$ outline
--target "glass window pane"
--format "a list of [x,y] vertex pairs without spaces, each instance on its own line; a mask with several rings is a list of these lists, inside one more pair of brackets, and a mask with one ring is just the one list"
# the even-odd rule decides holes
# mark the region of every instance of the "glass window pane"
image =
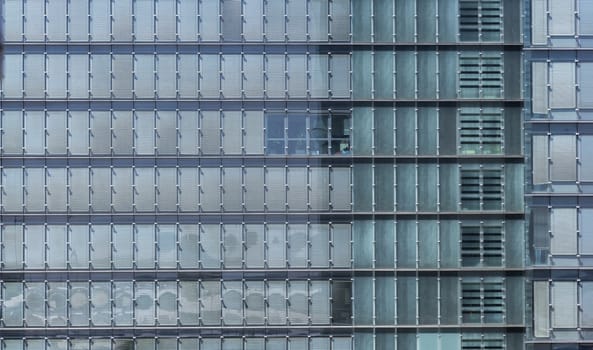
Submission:
[[24,299],[23,292],[23,284],[20,282],[4,282],[2,286],[2,318],[5,326],[22,326],[23,320],[23,303]]
[[128,225],[114,225],[112,230],[113,248],[113,259],[115,268],[132,268],[133,254],[133,243],[132,226]]
[[155,313],[155,282],[136,282],[135,285],[135,320],[137,325],[154,325],[156,320]]
[[158,98],[175,98],[177,95],[177,58],[175,54],[158,54],[156,57],[156,72],[157,70],[156,78],[157,92]]
[[[90,17],[91,39],[94,41],[109,41],[110,29],[110,3],[103,0],[90,0]],[[81,13],[81,17],[83,17]]]
[[207,224],[209,225],[201,225],[200,238],[200,260],[202,268],[219,268],[221,263],[220,227],[216,225]]
[[221,321],[221,283],[217,281],[201,281],[200,297],[201,303],[200,314],[201,320],[203,325],[219,325]]
[[160,268],[175,268],[177,265],[177,243],[176,227],[173,225],[159,225],[157,228],[158,242],[157,240],[158,263]]
[[134,34],[135,40],[140,41],[153,41],[154,39],[153,32],[154,34],[154,5],[155,1],[151,0],[136,0],[132,3],[134,3]]
[[71,225],[69,228],[68,262],[70,268],[89,268],[89,230],[88,226],[78,225]]
[[154,97],[155,91],[155,68],[154,64],[155,56],[152,54],[134,54],[134,92],[137,97],[145,97],[150,98]]
[[41,269],[45,268],[45,227],[41,225],[29,225],[25,227],[25,260],[27,269]]
[[20,111],[2,111],[2,150],[4,154],[22,154],[23,150],[23,113]]
[[47,262],[49,268],[60,269],[66,269],[66,256],[67,245],[66,247],[67,235],[66,226],[62,225],[47,225]]
[[46,308],[46,292],[45,283],[41,282],[30,282],[25,284],[25,321],[28,326],[44,326],[46,318],[45,312]]
[[155,262],[155,240],[154,225],[135,225],[135,260],[137,268],[154,268]]
[[70,289],[69,292],[69,320],[73,326],[88,326],[90,317],[89,310],[90,305],[89,301],[89,286],[88,282],[69,282]]
[[158,0],[156,6],[157,4],[156,13],[156,31],[158,40],[165,41],[172,41],[176,39],[176,3],[179,1],[173,0]]
[[23,261],[23,227],[19,225],[2,225],[2,259],[3,267],[7,269],[21,269]]
[[124,325],[132,325],[133,321],[133,305],[134,301],[133,296],[133,286],[132,282],[125,281],[123,282],[115,282],[113,292],[114,290],[114,300],[113,311],[114,321],[115,325],[119,326]]
[[272,268],[277,267],[286,267],[286,240],[285,225],[277,224],[267,224],[266,247],[266,257],[267,265]]
[[177,325],[177,282],[173,281],[168,282],[158,282],[158,311],[158,320],[159,324],[164,325]]

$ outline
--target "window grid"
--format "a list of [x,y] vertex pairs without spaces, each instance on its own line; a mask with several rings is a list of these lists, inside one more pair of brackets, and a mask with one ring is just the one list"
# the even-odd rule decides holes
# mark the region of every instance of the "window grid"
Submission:
[[287,269],[296,268],[319,269],[342,269],[351,267],[351,237],[349,224],[270,224],[266,225],[250,224],[204,224],[198,225],[172,224],[94,225],[2,225],[3,248],[1,252],[2,269],[11,270],[50,269],[99,269],[211,269]]
[[2,307],[2,325],[9,328],[38,326],[51,328],[56,327],[77,326],[81,327],[98,326],[127,327],[132,326],[154,326],[158,327],[198,325],[202,326],[227,325],[243,326],[256,325],[280,326],[301,325],[329,325],[335,322],[341,323],[350,322],[350,317],[340,318],[332,305],[343,311],[343,300],[332,300],[332,293],[338,293],[337,289],[345,287],[343,281],[291,280],[270,280],[253,282],[216,280],[146,282],[142,281],[90,282],[1,282],[2,297],[10,297]]

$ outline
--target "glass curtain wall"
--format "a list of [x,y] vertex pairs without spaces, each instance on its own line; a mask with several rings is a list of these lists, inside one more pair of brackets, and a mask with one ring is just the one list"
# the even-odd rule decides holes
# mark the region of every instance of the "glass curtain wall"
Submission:
[[1,310],[0,349],[62,349],[66,350],[165,349],[193,350],[382,349],[521,349],[524,329],[524,226],[522,120],[522,3],[512,0],[83,0],[2,0],[5,67],[0,94]]
[[527,106],[527,166],[530,257],[533,273],[530,283],[530,314],[527,334],[531,349],[544,350],[561,348],[572,349],[585,349],[593,347],[591,295],[592,278],[588,272],[592,264],[593,206],[590,196],[592,192],[593,169],[589,153],[593,146],[593,130],[591,126],[593,112],[591,79],[593,75],[593,2],[586,0],[567,1],[545,0],[526,1],[530,16],[529,34],[526,44],[527,91],[530,95],[530,102]]

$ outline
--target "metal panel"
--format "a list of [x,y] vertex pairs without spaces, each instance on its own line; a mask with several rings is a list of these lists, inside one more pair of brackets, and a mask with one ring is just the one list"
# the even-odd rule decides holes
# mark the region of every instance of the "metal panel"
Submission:
[[[143,168],[136,167],[133,171],[134,173],[134,207],[136,211],[140,211],[151,212],[155,211],[155,170],[154,168],[143,167]],[[173,189],[169,189],[169,191],[174,191]]]
[[242,59],[241,55],[235,54],[227,54],[222,56],[221,61],[221,89],[224,98],[236,98],[241,97],[241,93],[242,87],[241,82],[242,78],[241,73],[241,67]]
[[576,95],[575,82],[575,64],[568,62],[552,62],[550,65],[550,84],[551,88],[550,93],[550,108],[574,108],[575,106]]
[[113,190],[112,193],[112,205],[114,210],[119,212],[132,211],[132,168],[112,168],[111,173]]
[[156,54],[156,82],[158,98],[175,98],[177,95],[177,56],[174,54]]
[[[88,24],[89,20],[88,11],[88,2],[83,2],[75,0],[68,0],[68,14],[69,12],[68,21],[68,36],[71,41],[88,41]],[[76,30],[72,29],[76,28]]]
[[581,135],[579,140],[580,145],[579,156],[580,165],[579,172],[579,181],[585,182],[589,182],[593,181],[593,157],[588,156],[593,148],[593,135]]
[[134,148],[135,154],[142,155],[151,155],[155,153],[154,145],[155,137],[154,133],[155,125],[155,111],[136,111],[134,114],[134,129],[133,133],[134,139]]
[[551,181],[576,181],[576,136],[572,135],[555,135],[550,137],[550,152],[552,161],[550,167]]
[[153,32],[154,34],[154,0],[134,0],[133,5],[134,3],[134,36],[136,41],[153,41],[154,39]]
[[156,27],[157,39],[161,41],[174,41],[176,38],[176,3],[179,1],[173,0],[158,0],[156,3],[157,6],[156,11]]
[[185,41],[197,41],[198,27],[197,15],[198,13],[198,3],[194,1],[179,1],[178,4],[179,11],[178,22],[178,33],[180,40]]
[[556,255],[577,255],[577,212],[575,208],[553,208],[551,212],[551,229],[552,233],[551,240],[551,254]]
[[577,286],[576,282],[563,282],[557,281],[552,284],[551,288],[553,313],[552,314],[552,328],[576,328],[577,326],[578,313],[577,306],[578,302],[577,295]]
[[46,54],[47,73],[46,77],[47,95],[50,98],[66,98],[66,54]]
[[202,211],[213,211],[217,212],[220,211],[220,168],[201,168],[200,179],[200,203]]
[[550,35],[574,35],[575,19],[574,1],[558,0],[549,0],[550,27],[549,29]]
[[222,6],[222,24],[221,22],[223,41],[241,41],[241,38],[243,18],[241,15],[242,0],[223,0]]

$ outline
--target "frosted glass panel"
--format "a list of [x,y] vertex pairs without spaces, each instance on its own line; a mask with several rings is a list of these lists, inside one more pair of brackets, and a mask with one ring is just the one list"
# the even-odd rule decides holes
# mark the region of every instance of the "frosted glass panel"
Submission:
[[47,96],[50,98],[62,98],[66,97],[66,55],[62,54],[47,54],[46,58],[47,66],[47,74],[46,78],[47,90]]
[[574,33],[575,18],[574,5],[574,1],[556,0],[549,0],[550,26],[549,30],[551,35],[573,35]]
[[221,87],[222,93],[224,98],[237,98],[241,96],[242,85],[241,84],[242,77],[241,76],[241,63],[242,59],[241,55],[233,54],[228,55],[223,55],[221,61],[221,69],[222,73],[221,78]]
[[164,40],[168,41],[175,40],[176,34],[176,4],[180,1],[172,0],[158,0],[157,3],[156,12],[157,16],[156,21],[156,31],[158,40]]
[[[160,54],[156,56],[156,70],[157,72],[156,76],[157,92],[158,98],[175,98],[177,94],[177,81],[176,83],[177,75],[177,59],[176,55],[170,54]],[[179,75],[186,74],[184,73]]]
[[552,284],[552,305],[553,309],[552,318],[552,328],[573,328],[577,327],[577,320],[578,316],[577,305],[577,287],[576,282],[561,282],[557,281]]
[[199,20],[200,26],[200,36],[201,40],[206,41],[219,41],[219,1],[201,0],[199,4],[200,8]]
[[134,0],[134,31],[135,39],[139,41],[151,41],[155,38],[153,37],[154,29],[154,0]]
[[550,64],[550,84],[551,88],[550,99],[550,108],[574,108],[576,95],[575,92],[575,63],[566,63],[554,62]]
[[564,255],[562,254],[571,255],[577,254],[577,213],[576,209],[566,208],[553,208],[551,214],[552,229],[551,248],[551,253],[555,255]]
[[550,166],[551,170],[551,181],[576,181],[576,137],[568,135],[556,135],[551,137],[550,138],[550,148],[552,161]]
[[531,14],[532,25],[531,29],[532,41],[533,44],[546,44],[547,40],[547,27],[546,0],[533,0],[532,3],[532,16]]
[[201,115],[200,125],[201,145],[201,150],[203,154],[220,154],[220,113],[212,111],[204,111]]
[[[110,27],[110,3],[103,0],[91,0],[89,5],[90,9],[90,29],[91,39],[94,41],[109,41]],[[84,17],[81,13],[80,17]]]

